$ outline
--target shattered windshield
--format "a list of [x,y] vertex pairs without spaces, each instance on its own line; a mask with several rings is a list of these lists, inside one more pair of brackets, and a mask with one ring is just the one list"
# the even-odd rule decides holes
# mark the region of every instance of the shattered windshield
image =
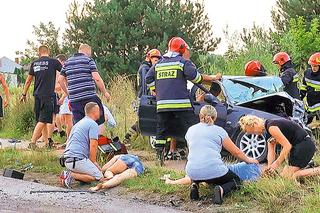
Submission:
[[272,76],[273,77],[253,77],[223,78],[222,82],[226,92],[229,99],[232,103],[237,104],[249,101],[270,94],[283,91],[283,84],[280,78]]

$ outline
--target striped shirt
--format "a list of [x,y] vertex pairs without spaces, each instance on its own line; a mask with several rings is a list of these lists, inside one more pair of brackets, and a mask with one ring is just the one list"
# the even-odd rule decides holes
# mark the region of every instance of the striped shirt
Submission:
[[93,59],[81,53],[76,53],[66,61],[64,66],[61,71],[61,75],[66,76],[68,84],[69,98],[71,102],[74,102],[88,99],[96,96],[96,88],[95,83],[92,76],[92,72],[97,72],[97,68],[95,63]]

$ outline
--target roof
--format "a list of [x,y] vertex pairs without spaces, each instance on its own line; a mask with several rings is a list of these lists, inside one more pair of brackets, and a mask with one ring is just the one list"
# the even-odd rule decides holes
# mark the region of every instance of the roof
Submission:
[[0,58],[0,72],[7,73],[14,73],[15,69],[16,68],[21,69],[22,67],[22,66],[18,64],[14,61],[4,56],[5,57]]

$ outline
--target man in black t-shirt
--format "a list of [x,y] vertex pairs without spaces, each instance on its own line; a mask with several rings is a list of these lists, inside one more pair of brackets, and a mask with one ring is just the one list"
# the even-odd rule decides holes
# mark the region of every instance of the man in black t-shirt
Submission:
[[39,59],[38,59],[31,63],[29,74],[26,80],[25,86],[22,94],[21,101],[25,101],[27,93],[32,82],[35,77],[34,89],[35,105],[35,111],[37,124],[34,130],[29,148],[33,149],[36,148],[36,141],[42,136],[47,146],[52,147],[53,141],[48,142],[48,130],[49,124],[53,123],[53,118],[55,102],[55,88],[57,73],[61,71],[62,67],[61,63],[56,59],[49,57],[49,48],[43,45],[39,47]]

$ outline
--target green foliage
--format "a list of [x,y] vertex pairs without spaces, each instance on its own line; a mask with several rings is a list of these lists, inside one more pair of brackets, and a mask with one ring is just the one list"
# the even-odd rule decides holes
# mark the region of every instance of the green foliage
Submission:
[[27,40],[27,48],[23,51],[16,51],[16,56],[17,54],[20,58],[21,64],[23,65],[31,63],[38,55],[38,49],[39,45],[47,45],[50,49],[50,55],[54,57],[62,52],[61,44],[59,42],[59,34],[60,28],[56,28],[52,22],[48,22],[47,24],[40,22],[39,26],[33,25],[33,35],[34,35],[36,39],[34,40]]
[[317,18],[319,18],[320,14],[320,1],[318,0],[277,0],[276,5],[271,12],[273,24],[277,31],[282,32],[286,31],[289,23],[290,19],[299,17],[303,17],[306,21],[308,23],[310,23],[312,19]]
[[[64,45],[73,51],[78,47],[79,43],[89,43],[93,48],[95,57],[100,69],[104,69],[104,77],[110,72],[123,74],[124,73],[136,73],[138,66],[148,49],[155,48],[159,48],[163,53],[166,49],[168,40],[173,36],[180,36],[186,39],[186,40],[193,49],[195,53],[202,52],[211,51],[215,49],[219,40],[213,37],[208,17],[204,10],[204,6],[202,1],[152,0],[133,1],[127,0],[96,0],[93,2],[86,2],[82,8],[75,2],[71,4],[67,19],[69,26],[64,35]],[[196,59],[197,54],[193,55]]]
[[299,18],[290,20],[289,27],[288,31],[282,34],[279,38],[279,46],[281,51],[287,51],[292,57],[295,64],[302,70],[306,69],[307,62],[311,54],[315,52],[319,51],[320,41],[320,18],[314,18],[311,22],[309,27],[304,18],[300,17]]

